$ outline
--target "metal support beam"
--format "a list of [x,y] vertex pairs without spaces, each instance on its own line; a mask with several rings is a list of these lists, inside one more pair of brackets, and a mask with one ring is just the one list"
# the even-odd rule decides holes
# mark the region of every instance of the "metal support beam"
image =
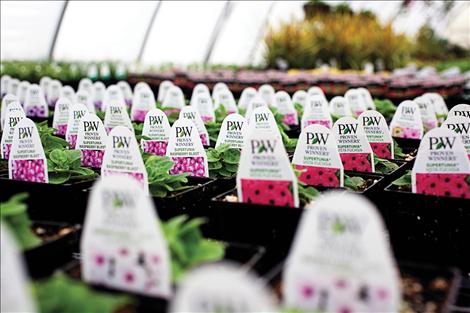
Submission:
[[160,9],[163,2],[162,0],[159,0],[154,10],[152,15],[145,33],[144,38],[137,57],[136,62],[140,62],[140,60],[141,60],[147,44],[150,33],[157,15]]
[[59,17],[52,40],[49,51],[48,56],[48,60],[51,61],[52,61],[55,48],[58,36],[66,10],[68,6],[68,0],[65,0],[62,8],[61,13]]
[[256,37],[249,55],[248,56],[248,63],[249,65],[253,64],[254,58],[260,43],[263,39],[266,32],[266,30],[269,24],[269,18],[275,4],[275,1],[271,1],[270,5],[264,18],[263,22],[260,27],[258,33]]
[[203,62],[204,65],[207,65],[210,60],[213,50],[221,32],[226,24],[227,21],[233,10],[233,6],[236,5],[230,1],[226,1],[225,5],[221,12],[212,32],[211,36],[205,55]]

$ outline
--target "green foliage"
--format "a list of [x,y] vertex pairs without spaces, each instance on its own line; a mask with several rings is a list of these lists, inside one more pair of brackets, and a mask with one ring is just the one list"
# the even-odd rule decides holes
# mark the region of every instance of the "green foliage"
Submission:
[[149,189],[152,196],[164,198],[171,193],[191,188],[193,186],[185,186],[188,182],[187,176],[189,176],[189,173],[185,173],[173,175],[169,175],[169,171],[173,166],[174,162],[168,157],[166,157],[151,155],[145,161],[145,165],[148,176]]
[[209,173],[210,177],[217,178],[228,178],[235,177],[237,173],[240,159],[240,153],[239,149],[230,148],[228,144],[224,144],[214,148],[208,148],[206,152],[208,161]]
[[219,106],[215,112],[216,122],[222,123],[225,118],[228,114],[228,113],[224,106],[223,105],[219,105]]
[[420,60],[442,60],[446,61],[450,59],[467,58],[468,63],[468,57],[470,57],[470,50],[462,48],[462,47],[452,44],[445,39],[439,36],[429,24],[424,24],[419,30],[416,36],[416,43],[414,56]]
[[211,145],[215,145],[217,141],[218,136],[220,131],[221,125],[223,123],[219,122],[206,122],[205,126],[209,136],[210,142]]
[[81,167],[81,154],[79,150],[75,150],[53,149],[47,156],[47,162],[49,179],[49,183],[54,184],[62,184],[71,181],[78,181],[92,179],[98,176],[92,169]]
[[33,283],[33,290],[36,296],[38,306],[40,313],[75,313],[79,312],[94,313],[111,313],[124,306],[133,303],[129,297],[122,295],[114,295],[107,293],[95,291],[84,282],[67,277],[65,274],[58,273],[49,278],[39,281]]
[[366,180],[361,177],[357,176],[352,176],[344,175],[344,187],[351,190],[356,191],[360,191],[367,187],[367,183]]
[[411,189],[411,170],[407,170],[407,172],[402,176],[396,180],[392,182],[392,185],[403,188],[407,188]]
[[395,163],[391,162],[392,161],[385,159],[377,157],[379,156],[374,155],[374,159],[375,171],[378,173],[384,174],[388,174],[398,169],[399,167],[400,166]]
[[396,110],[396,106],[388,99],[381,100],[379,99],[374,99],[374,103],[376,107],[376,110],[382,114],[387,120],[392,119],[394,114]]
[[295,174],[297,178],[298,191],[299,195],[299,207],[302,208],[306,206],[309,203],[320,195],[320,193],[317,189],[312,186],[308,186],[301,181],[299,179],[300,176],[303,171],[304,170],[299,170],[294,167],[292,167]]
[[205,239],[201,233],[200,226],[206,222],[202,217],[189,220],[187,215],[182,215],[173,218],[161,224],[171,255],[172,275],[172,281],[177,282],[183,277],[186,272],[194,267],[203,263],[221,260],[224,256],[225,250],[225,246],[221,243],[216,241]]
[[39,136],[46,155],[48,155],[52,150],[57,149],[67,149],[69,146],[68,142],[62,138],[55,136],[54,133],[57,129],[49,127],[48,128],[47,121],[44,121],[36,124],[38,131]]
[[12,233],[20,247],[24,250],[32,248],[40,244],[41,240],[35,235],[31,229],[31,224],[27,211],[27,206],[23,201],[28,197],[28,193],[21,193],[13,196],[6,202],[0,203],[1,220],[9,229]]

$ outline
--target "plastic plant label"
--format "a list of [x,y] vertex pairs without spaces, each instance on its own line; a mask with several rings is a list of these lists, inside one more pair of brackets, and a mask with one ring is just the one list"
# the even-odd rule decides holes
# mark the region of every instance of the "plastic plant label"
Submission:
[[338,145],[338,150],[345,170],[365,172],[375,172],[375,169],[373,156],[373,152],[366,136],[366,135],[356,119],[352,117],[343,117],[336,121],[333,127],[333,132],[336,138]]
[[247,134],[250,134],[254,132],[261,131],[269,131],[276,135],[277,137],[281,138],[280,132],[278,127],[274,116],[270,109],[266,106],[262,106],[254,109],[248,120]]
[[137,92],[142,88],[147,88],[151,89],[149,85],[145,82],[138,82],[134,87],[134,96],[136,92]]
[[[1,151],[1,158],[8,160],[11,150],[14,138],[14,131],[15,127],[21,119],[25,118],[25,114],[20,105],[19,102],[14,102],[10,106],[6,112],[6,120],[1,138],[1,143],[0,147]],[[15,107],[17,108],[12,111]]]
[[91,95],[93,94],[93,82],[88,78],[83,78],[79,81],[78,90],[79,91],[83,90],[85,91]]
[[66,130],[66,139],[69,144],[70,149],[75,149],[77,138],[78,131],[79,127],[79,123],[80,119],[84,117],[88,113],[88,109],[84,104],[80,103],[76,103],[69,107],[69,113],[67,125]]
[[207,156],[199,136],[199,133],[193,121],[183,118],[179,118],[173,125],[170,132],[170,136],[166,154],[166,156],[170,157],[174,163],[174,166],[170,170],[170,174],[190,173],[191,176],[204,177],[208,177],[209,175]]
[[95,108],[93,100],[92,95],[83,89],[78,91],[77,92],[75,95],[75,103],[80,103],[84,104],[87,108],[89,112],[94,113],[95,113]]
[[14,78],[13,77],[8,85],[8,92],[6,92],[14,95],[18,95],[17,94],[19,87],[20,81],[18,79]]
[[254,99],[250,102],[249,102],[246,110],[245,117],[247,119],[249,119],[253,111],[254,110],[260,107],[268,107],[268,105],[266,101],[258,94],[253,98]]
[[153,109],[147,113],[144,123],[142,134],[143,137],[147,137],[151,139],[141,139],[141,145],[144,152],[149,153],[160,156],[166,155],[166,152],[171,128],[167,117],[164,112],[159,109]]
[[39,86],[40,86],[46,98],[46,100],[48,96],[49,86],[52,80],[50,77],[46,76],[45,76],[41,78],[39,82]]
[[437,120],[441,125],[445,120],[449,112],[449,111],[445,102],[443,98],[440,94],[436,93],[427,93],[423,95],[423,97],[427,97],[431,102],[433,105]]
[[459,104],[455,106],[451,108],[451,109],[449,112],[449,116],[463,116],[470,119],[470,105],[468,104]]
[[85,167],[97,168],[101,168],[105,151],[107,139],[107,135],[102,121],[93,113],[87,113],[79,120],[76,144],[76,149],[81,150],[81,165]]
[[331,116],[329,112],[328,105],[327,101],[320,95],[314,96],[309,96],[308,100],[304,108],[304,112],[301,121],[302,129],[312,124],[318,124],[330,128],[332,127],[332,120]]
[[275,101],[274,97],[275,95],[275,90],[272,86],[268,84],[263,84],[265,85],[260,86],[258,90],[258,92],[260,95],[268,105],[269,106],[275,106]]
[[180,111],[179,118],[184,118],[192,121],[196,126],[199,133],[200,139],[202,143],[205,147],[209,145],[209,136],[203,121],[198,111],[194,107],[190,106],[186,106]]
[[23,118],[19,120],[14,128],[13,136],[13,140],[9,157],[9,179],[34,182],[43,183],[48,183],[48,175],[46,158],[36,126],[32,120],[28,118]]
[[178,291],[171,303],[169,312],[196,312],[203,313],[226,312],[276,312],[275,305],[273,299],[261,282],[252,273],[244,271],[240,271],[239,267],[234,264],[228,263],[214,264],[204,266],[191,272],[178,289]]
[[134,133],[124,126],[116,126],[109,134],[107,139],[105,151],[101,168],[101,176],[128,176],[134,178],[139,184],[142,189],[148,194],[148,179],[146,170],[144,164]]
[[294,207],[299,207],[298,189],[297,180],[290,163],[281,138],[277,136],[272,132],[259,130],[248,134],[241,152],[240,161],[237,176],[237,185],[238,199],[240,202],[267,205]]
[[346,116],[351,116],[353,115],[348,101],[343,97],[341,96],[337,96],[333,98],[332,98],[329,104],[331,114],[339,118]]
[[3,75],[0,79],[0,97],[4,97],[9,91],[10,85],[12,79],[11,76],[7,75]]
[[110,100],[106,105],[104,124],[105,128],[108,133],[114,128],[118,126],[122,126],[126,127],[133,132],[134,131],[131,120],[130,120],[125,103],[117,99],[115,100]]
[[451,130],[460,135],[470,161],[470,119],[463,116],[449,116],[446,120],[441,127],[447,128]]
[[423,135],[423,125],[420,110],[415,101],[407,100],[400,103],[400,104],[397,108],[392,120],[390,124],[390,129],[393,137],[402,138],[421,139]]
[[61,96],[62,84],[59,80],[52,80],[49,84],[47,95],[47,100],[49,107],[55,107],[55,105],[57,101],[60,97]]
[[52,127],[58,130],[54,134],[64,137],[66,136],[67,127],[69,118],[69,110],[72,105],[71,101],[67,98],[63,97],[57,100],[55,104],[54,111]]
[[38,84],[31,84],[28,89],[24,103],[24,109],[27,117],[37,117],[46,118],[48,115],[48,106],[46,100],[42,91]]
[[215,116],[214,107],[212,99],[209,94],[205,93],[193,96],[195,97],[193,106],[199,113],[204,123],[209,122],[213,122],[216,120]]
[[299,224],[283,273],[283,284],[284,306],[310,312],[400,312],[400,298],[399,275],[386,234],[385,226],[376,209],[368,200],[360,195],[330,191],[319,198],[304,214]]
[[151,110],[156,108],[156,103],[154,95],[151,89],[148,86],[139,88],[135,93],[132,102],[133,104],[131,110],[131,120],[138,122],[144,122],[146,113]]
[[117,85],[110,85],[106,90],[104,99],[101,110],[106,112],[106,108],[109,103],[115,102],[119,103],[120,106],[126,107],[125,101],[121,90]]
[[366,103],[359,90],[355,89],[350,89],[345,93],[345,97],[349,105],[354,116],[357,117],[363,112],[367,110],[367,106]]
[[215,109],[222,105],[228,113],[229,114],[236,113],[238,112],[238,108],[237,108],[235,99],[232,93],[229,89],[223,89],[216,94],[216,98],[214,100]]
[[328,187],[343,187],[344,183],[344,174],[342,162],[338,151],[335,137],[328,128],[318,124],[314,124],[308,126],[302,130],[295,151],[292,162],[296,169],[302,171],[299,180],[308,185]]
[[16,96],[8,93],[2,98],[1,105],[1,117],[0,121],[1,129],[3,129],[6,115],[8,108],[12,103],[17,102],[21,105],[21,104]]
[[437,196],[444,196],[470,199],[470,163],[460,135],[453,131],[442,127],[433,129],[425,135],[420,144],[412,172],[412,192],[416,193]]
[[197,103],[197,99],[202,95],[207,96],[210,98],[211,98],[211,94],[209,89],[206,84],[198,83],[194,88],[192,92],[190,103],[190,105],[194,105]]
[[236,113],[226,116],[222,123],[215,147],[217,147],[223,144],[228,144],[232,148],[242,149],[246,133],[247,125],[246,119],[242,116]]
[[95,111],[101,111],[102,109],[103,103],[105,96],[106,92],[106,88],[104,84],[102,82],[98,81],[93,84],[93,94],[92,92],[93,102],[95,107]]
[[[85,282],[153,297],[169,297],[171,293],[171,264],[167,245],[162,232],[156,211],[151,200],[142,190],[137,182],[130,177],[122,176],[104,177],[97,181],[92,189],[86,213],[83,233],[80,245],[82,256],[82,275]],[[118,127],[122,130],[132,135],[125,127]]]
[[282,114],[284,118],[283,119],[283,123],[290,126],[293,125],[298,125],[298,119],[297,112],[294,107],[291,99],[288,93],[284,91],[278,91],[275,95],[275,107],[277,108],[278,112]]
[[60,97],[65,97],[69,99],[73,104],[75,100],[75,93],[74,89],[70,86],[66,86],[68,85],[64,86],[61,89]]
[[369,110],[364,112],[358,117],[358,123],[362,133],[363,131],[366,135],[372,150],[374,154],[380,158],[389,159],[394,159],[394,147],[392,137],[386,121],[382,114],[377,111],[373,110]]
[[162,108],[163,110],[167,116],[173,113],[179,113],[181,109],[185,106],[185,100],[184,95],[180,87],[174,86],[169,87],[171,88],[167,91],[164,101],[163,99]]
[[169,89],[173,86],[173,83],[170,81],[166,80],[162,82],[161,82],[159,86],[157,100],[161,103],[163,102]]
[[[18,86],[16,94],[15,94],[22,105],[24,108],[26,97],[30,84],[28,81],[21,81]],[[38,85],[38,89],[40,89],[39,87]]]
[[[218,94],[224,90],[229,90],[228,86],[224,83],[223,82],[219,82],[214,85],[213,90],[211,95],[213,99],[214,100],[218,99]],[[215,107],[213,108],[217,109],[218,105],[217,101],[214,102]]]
[[357,88],[357,90],[359,93],[359,94],[366,106],[366,109],[371,110],[376,110],[375,104],[371,95],[368,89],[361,87],[359,88]]
[[124,98],[127,107],[131,108],[132,104],[133,95],[132,90],[128,83],[125,81],[119,81],[117,84],[117,85],[120,89]]
[[420,110],[422,122],[423,122],[423,128],[425,133],[434,128],[438,127],[438,122],[434,108],[433,104],[432,103],[428,97],[424,97],[422,96],[414,99],[414,100],[418,105]]
[[307,102],[308,96],[307,92],[303,90],[299,90],[295,92],[292,98],[292,101],[295,106],[296,103],[300,104],[301,107],[304,108]]
[[248,106],[249,103],[254,99],[257,94],[257,90],[252,87],[248,87],[244,89],[243,90],[239,99],[238,106],[241,109],[245,110]]
[[9,232],[6,225],[1,224],[0,231],[0,244],[2,248],[1,259],[1,312],[25,312],[32,313],[37,312],[33,300],[27,280],[26,268],[23,259],[23,254],[20,254],[13,237]]
[[310,97],[319,96],[323,98],[326,102],[327,99],[323,91],[320,87],[316,86],[313,86],[309,88],[307,92],[309,98]]

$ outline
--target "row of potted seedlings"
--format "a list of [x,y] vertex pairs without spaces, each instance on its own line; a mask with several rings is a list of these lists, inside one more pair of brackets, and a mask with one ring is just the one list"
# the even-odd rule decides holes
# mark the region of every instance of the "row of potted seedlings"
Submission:
[[[298,221],[303,211],[286,207],[297,207],[310,202],[320,192],[314,188],[305,186],[304,182],[315,185],[320,189],[336,187],[362,188],[367,192],[364,182],[378,187],[385,177],[357,172],[361,171],[370,173],[379,168],[387,172],[396,172],[394,176],[387,177],[390,181],[398,177],[399,170],[411,168],[411,162],[404,162],[401,167],[393,162],[376,158],[373,153],[390,153],[384,158],[393,158],[392,145],[396,150],[397,155],[410,159],[417,152],[411,147],[404,147],[410,151],[405,155],[394,145],[384,118],[371,110],[359,115],[358,120],[348,116],[339,118],[330,130],[323,125],[331,127],[332,118],[328,111],[328,104],[321,95],[308,95],[302,121],[310,125],[308,117],[317,122],[304,128],[297,143],[286,135],[285,130],[276,123],[277,117],[282,115],[281,124],[285,121],[282,105],[278,105],[271,111],[268,107],[274,103],[265,101],[261,90],[246,106],[248,121],[238,114],[230,114],[223,120],[215,147],[204,151],[202,143],[204,130],[203,118],[208,125],[217,123],[215,111],[244,110],[242,106],[221,105],[219,110],[215,109],[211,101],[214,95],[207,95],[208,89],[202,88],[201,97],[206,101],[198,101],[186,107],[177,87],[169,85],[168,92],[174,107],[164,106],[170,120],[177,115],[182,118],[173,123],[173,127],[169,129],[166,115],[158,109],[151,109],[145,116],[144,123],[140,136],[142,147],[151,149],[153,154],[163,154],[163,144],[156,149],[146,143],[168,141],[165,153],[169,158],[141,154],[133,134],[134,130],[118,92],[113,93],[111,88],[107,96],[104,122],[87,112],[83,105],[73,105],[69,110],[68,132],[76,127],[76,148],[83,152],[79,156],[80,163],[86,162],[88,155],[82,150],[105,150],[101,168],[101,176],[115,176],[116,172],[125,172],[138,180],[145,191],[167,200],[169,194],[187,188],[186,182],[195,178],[179,172],[189,172],[191,176],[211,176],[219,179],[198,184],[193,190],[206,185],[206,189],[191,193],[189,214],[208,216],[211,224],[209,228],[217,238],[258,243],[269,246],[274,242],[279,242],[283,254],[287,252]],[[199,200],[194,196],[201,195],[206,197],[220,192],[219,185],[228,190],[234,185],[237,172],[236,189],[214,199],[209,208],[190,206]],[[77,150],[60,150],[49,155],[47,163],[57,172],[59,163]],[[420,109],[414,103],[406,102],[398,108],[399,115],[392,128],[403,127],[400,119],[408,107]],[[300,170],[299,181],[292,169],[284,146],[296,147],[292,162]],[[165,211],[164,204],[155,201],[160,218],[167,212],[169,218],[182,212],[175,208]],[[106,115],[116,123],[108,135],[106,129]],[[84,146],[92,149],[81,149],[84,136],[88,141]],[[72,137],[65,134],[69,144],[73,142]],[[241,156],[239,149],[246,145]],[[211,138],[207,129],[205,138]],[[313,171],[311,177],[307,177],[309,170]],[[343,170],[353,170],[344,175]],[[190,189],[180,192],[189,194]],[[375,118],[376,123],[367,124]],[[314,145],[324,146],[318,150]],[[369,139],[371,133],[373,138],[379,142]],[[368,195],[373,199],[374,192]]]

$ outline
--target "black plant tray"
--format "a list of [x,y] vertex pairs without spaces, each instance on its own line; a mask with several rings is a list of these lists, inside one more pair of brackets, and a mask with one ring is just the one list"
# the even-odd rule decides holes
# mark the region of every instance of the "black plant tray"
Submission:
[[[351,192],[362,194],[370,198],[376,196],[383,188],[383,183],[384,177],[382,174],[374,173],[367,173],[351,171],[344,171],[344,174],[350,177],[361,177],[367,181],[367,185],[366,189],[358,191],[351,190],[346,188],[345,189]],[[327,190],[333,188],[322,188],[319,190]]]
[[[241,264],[242,268],[247,270],[256,269],[265,252],[264,247],[235,243],[227,243],[226,247],[224,260],[235,262]],[[92,285],[95,290],[115,294],[122,294],[124,293],[131,296],[136,300],[134,306],[135,312],[140,313],[154,312],[157,313],[166,313],[168,308],[168,303],[167,299],[156,297],[152,297],[114,289],[102,286]],[[63,271],[73,278],[81,280],[81,273],[80,262],[79,260],[75,260],[64,266]]]
[[385,219],[396,255],[404,259],[412,259],[439,264],[457,266],[466,272],[470,272],[470,255],[469,250],[470,228],[470,199],[433,196],[413,193],[409,191],[400,191],[396,186],[390,185],[384,190],[379,207]]
[[420,144],[421,140],[417,139],[404,138],[392,137],[401,148],[409,150],[414,149],[418,149],[418,148]]
[[[402,296],[406,309],[402,312],[423,312],[450,313],[456,300],[461,280],[460,272],[456,268],[438,267],[425,264],[407,263],[403,263],[399,262],[399,268],[401,280]],[[279,299],[282,299],[282,270],[285,263],[280,263],[271,270],[265,277],[265,278],[274,289]],[[432,303],[436,304],[436,310],[427,310],[426,306]],[[458,311],[461,312],[469,312],[467,311]]]
[[13,195],[19,193],[26,192],[30,195],[26,200],[28,207],[28,215],[34,220],[42,220],[75,223],[79,223],[83,222],[84,210],[86,207],[88,196],[87,190],[93,185],[94,179],[83,181],[60,184],[48,184],[24,181],[10,180],[7,175],[0,175],[0,202],[6,201]]
[[[35,279],[45,277],[50,275],[58,268],[71,261],[73,253],[78,250],[79,239],[81,232],[81,226],[77,224],[73,225],[65,223],[37,221],[33,221],[33,228],[41,227],[45,232],[46,236],[57,236],[57,238],[50,238],[38,246],[24,251],[24,256],[30,276]],[[60,231],[66,228],[70,231],[61,235]]]

